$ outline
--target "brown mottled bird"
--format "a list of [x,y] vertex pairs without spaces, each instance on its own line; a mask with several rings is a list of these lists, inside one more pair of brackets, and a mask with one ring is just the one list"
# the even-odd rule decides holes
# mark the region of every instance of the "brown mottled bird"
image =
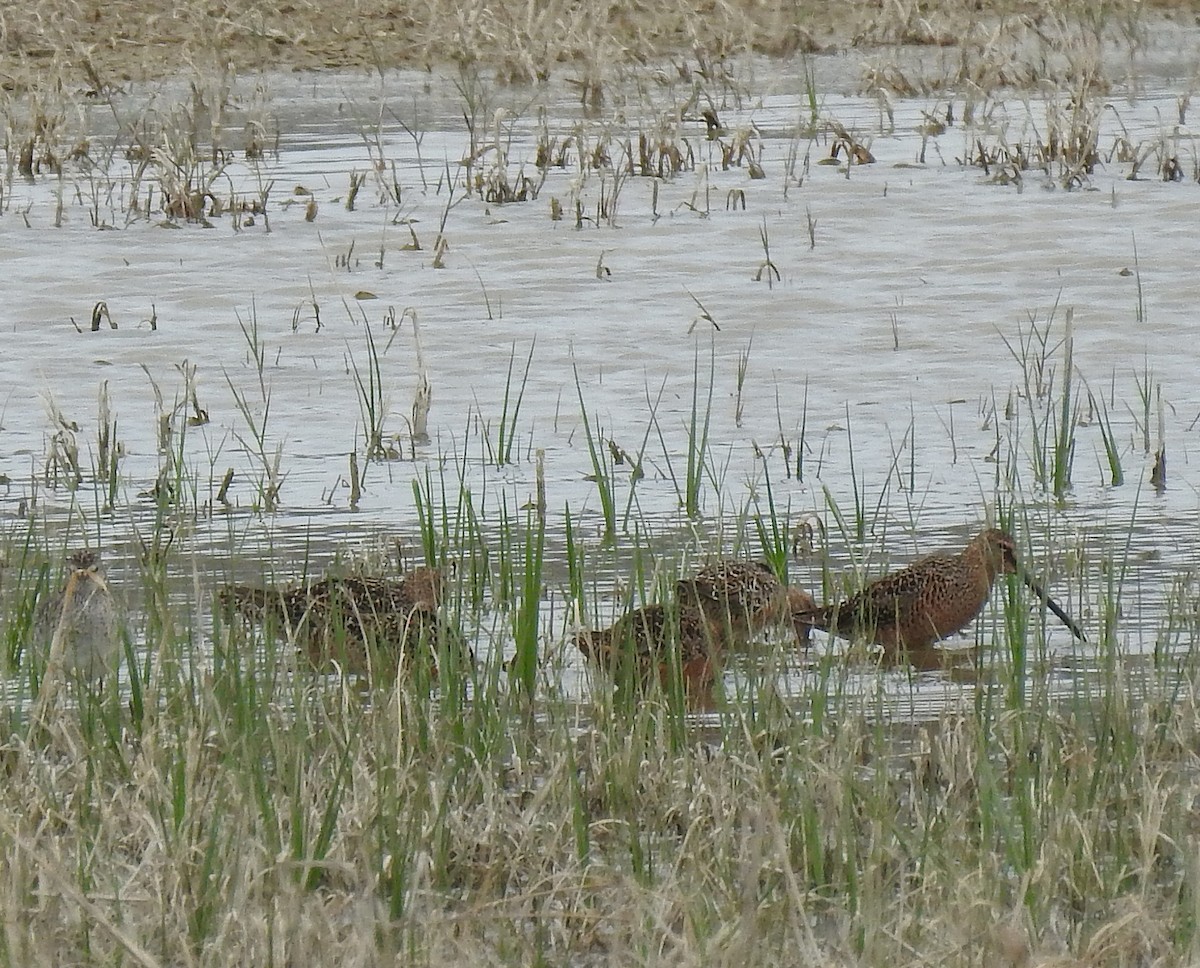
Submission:
[[416,648],[424,633],[428,642],[435,642],[444,627],[437,613],[444,579],[439,569],[421,566],[400,579],[354,577],[322,579],[310,585],[276,589],[230,584],[218,591],[220,606],[254,624],[273,622],[300,646],[316,668],[327,668],[337,661],[347,672],[371,673],[373,663],[383,662],[393,671],[401,659],[433,658],[431,654],[419,655]]
[[792,622],[800,644],[807,644],[810,625],[795,621],[795,614],[811,615],[816,602],[804,591],[784,585],[766,563],[721,558],[700,569],[694,576],[677,580],[673,602],[648,605],[629,612],[607,629],[579,632],[574,641],[584,655],[619,675],[625,661],[630,661],[638,679],[644,683],[656,672],[663,683],[667,683],[674,649],[677,653],[682,680],[689,695],[701,695],[709,691],[722,666],[724,653],[773,626]]
[[796,614],[795,622],[846,637],[861,636],[882,647],[887,654],[924,650],[972,622],[987,601],[996,575],[1016,573],[1047,607],[1081,640],[1087,640],[1078,625],[1020,568],[1012,536],[999,529],[989,529],[976,536],[957,554],[932,554],[871,583],[843,602]]
[[50,658],[61,663],[61,667],[93,679],[115,671],[120,659],[122,622],[119,609],[109,589],[98,551],[82,550],[67,556],[68,572],[64,588],[38,604],[33,632],[37,642],[50,645]]
[[[682,601],[687,596],[704,611],[705,615],[723,629],[723,640],[730,645],[740,644],[772,627],[792,621],[795,614],[810,614],[816,607],[812,596],[800,589],[784,585],[767,563],[732,559],[720,559],[701,568],[693,578],[680,581],[676,592]],[[809,625],[793,622],[799,645],[808,644]]]
[[711,618],[696,603],[696,592],[688,587],[688,580],[680,580],[676,602],[651,604],[631,611],[606,629],[581,631],[575,638],[576,645],[586,657],[596,662],[619,679],[625,670],[630,670],[643,685],[656,673],[665,686],[669,681],[673,650],[676,650],[684,691],[690,695],[702,695],[710,689],[719,671],[724,647],[724,630],[720,622]]

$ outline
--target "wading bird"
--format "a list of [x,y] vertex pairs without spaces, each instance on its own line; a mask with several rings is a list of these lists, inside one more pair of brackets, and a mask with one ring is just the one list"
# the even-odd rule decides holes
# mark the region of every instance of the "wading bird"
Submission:
[[875,580],[847,600],[794,615],[797,625],[805,625],[848,638],[861,637],[882,647],[886,654],[927,650],[933,643],[962,629],[978,615],[989,597],[996,576],[1017,573],[1038,598],[1082,641],[1087,641],[1081,629],[1020,566],[1012,536],[999,529],[987,529],[971,540],[959,554],[931,554],[896,572]]
[[767,563],[732,559],[720,559],[701,568],[693,578],[679,581],[677,592],[678,596],[691,596],[690,600],[700,607],[709,619],[719,624],[729,645],[741,644],[772,627],[792,622],[800,645],[807,645],[810,626],[793,621],[795,614],[809,614],[817,608],[814,599],[806,591],[783,584]]
[[579,632],[574,641],[583,654],[611,672],[618,681],[631,674],[643,685],[655,675],[665,684],[669,683],[672,667],[676,662],[685,692],[693,697],[707,694],[721,670],[725,652],[742,644],[773,626],[791,623],[802,645],[807,643],[809,626],[794,621],[795,613],[809,614],[816,607],[812,597],[801,590],[783,585],[767,564],[723,558],[701,568],[696,575],[677,580],[672,601],[644,606],[628,613],[606,629]]
[[35,617],[34,632],[37,641],[50,647],[48,664],[60,663],[62,668],[90,678],[98,678],[115,671],[120,659],[122,622],[119,609],[109,589],[98,551],[82,550],[67,556],[68,572],[63,589],[39,603]]
[[[309,585],[276,589],[242,585],[225,585],[218,593],[218,603],[229,613],[236,613],[251,624],[270,625],[283,632],[303,650],[314,667],[325,670],[336,662],[346,671],[356,673],[380,672],[419,659],[432,661],[438,637],[446,631],[437,611],[443,590],[443,576],[439,569],[421,566],[399,579],[358,577],[326,578]],[[430,649],[424,653],[417,649],[423,637]]]
[[[696,604],[694,591],[677,589],[677,600],[671,604],[658,603],[640,607],[623,616],[606,629],[580,631],[574,641],[582,653],[607,671],[620,683],[631,677],[640,685],[646,685],[655,674],[665,687],[670,683],[672,663],[677,661],[680,679],[685,693],[690,696],[704,696],[709,692],[720,669],[724,644],[722,623],[712,619]],[[679,586],[687,585],[687,580],[680,580]]]

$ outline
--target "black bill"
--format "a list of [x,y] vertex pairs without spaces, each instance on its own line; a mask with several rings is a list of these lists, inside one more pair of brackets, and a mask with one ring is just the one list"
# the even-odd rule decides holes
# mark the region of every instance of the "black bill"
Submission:
[[1082,642],[1087,642],[1085,634],[1079,626],[1045,591],[1033,578],[1026,574],[1022,574],[1023,582],[1072,633],[1077,638]]

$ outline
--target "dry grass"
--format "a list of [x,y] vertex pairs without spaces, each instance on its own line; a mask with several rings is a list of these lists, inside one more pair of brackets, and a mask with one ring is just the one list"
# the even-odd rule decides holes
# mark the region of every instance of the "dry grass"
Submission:
[[691,727],[680,744],[667,705],[652,704],[628,717],[598,705],[596,725],[578,724],[569,708],[545,706],[535,726],[498,691],[464,709],[401,692],[368,705],[353,688],[295,688],[261,661],[238,659],[218,648],[217,670],[206,675],[164,662],[147,683],[161,703],[137,720],[110,701],[61,718],[43,749],[12,740],[3,750],[6,779],[0,791],[0,845],[7,860],[0,895],[0,964],[343,964],[615,964],[1174,965],[1191,964],[1195,879],[1193,799],[1199,791],[1195,689],[1139,707],[1115,693],[1048,709],[981,710],[914,730],[874,727],[854,709],[858,701],[832,695],[838,725],[826,732],[775,707],[729,706],[708,735]]
[[[12,91],[36,86],[39,75],[61,76],[67,85],[101,91],[108,85],[195,69],[201,73],[230,68],[240,74],[272,69],[425,67],[446,62],[491,65],[503,79],[532,80],[565,69],[590,84],[621,64],[684,53],[710,63],[748,50],[780,55],[806,50],[881,44],[978,45],[997,25],[1017,23],[1031,33],[1054,33],[1060,21],[1083,24],[1085,31],[1133,29],[1147,5],[1130,0],[1109,3],[1006,0],[981,11],[973,0],[921,3],[916,0],[857,0],[841,3],[729,0],[669,0],[665,3],[574,3],[569,0],[442,3],[435,0],[355,0],[347,3],[307,0],[254,0],[248,3],[210,0],[50,0],[46,3],[8,5],[0,13],[0,87]],[[1191,12],[1197,4],[1177,0],[1150,5],[1160,12]]]

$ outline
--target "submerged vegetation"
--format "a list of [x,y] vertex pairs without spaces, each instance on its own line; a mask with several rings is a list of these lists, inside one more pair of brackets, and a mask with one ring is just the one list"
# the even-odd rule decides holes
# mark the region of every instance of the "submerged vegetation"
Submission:
[[[951,267],[899,261],[943,230],[887,210],[905,237],[876,245],[883,205],[927,189],[914,170],[965,171],[975,192],[1058,204],[1020,209],[1033,231],[1082,245],[1062,224],[1081,210],[1118,207],[1114,178],[1150,181],[1121,196],[1122,211],[1197,190],[1200,166],[1186,128],[1190,89],[1149,126],[1108,94],[1147,48],[1147,18],[1191,12],[1185,4],[1008,2],[656,5],[388,2],[207,5],[57,0],[0,11],[0,113],[5,123],[0,232],[19,271],[64,259],[58,240],[83,237],[76,319],[18,285],[0,352],[24,353],[0,420],[0,964],[248,964],[1185,966],[1200,961],[1200,568],[1187,443],[1200,418],[1161,333],[1169,278],[1138,234],[1095,292],[1059,274],[1027,299],[1025,316],[989,318],[967,262],[1005,259],[988,237]],[[987,518],[1015,534],[1026,573],[999,578],[967,645],[931,649],[921,669],[855,642],[770,628],[728,659],[711,695],[696,703],[670,674],[635,684],[584,663],[575,641],[637,608],[670,602],[678,581],[719,555],[758,561],[828,604],[940,545],[961,545]],[[378,85],[337,92],[357,154],[345,171],[292,160],[270,69],[337,66],[375,71]],[[65,664],[37,619],[70,575],[66,553],[100,546],[123,621],[102,613],[122,668],[101,678]],[[380,670],[367,612],[424,566],[439,594],[406,606],[434,660]],[[835,97],[816,52],[857,48],[859,100]],[[785,109],[746,54],[790,57]],[[1050,591],[1087,632],[1076,645],[1023,586]],[[391,68],[446,66],[397,94]],[[873,273],[890,279],[882,305],[855,292]],[[1139,354],[1103,345],[1121,327],[1137,334]],[[254,254],[255,291],[229,266]],[[248,619],[219,608],[222,585]],[[453,104],[433,125],[427,101]]]

